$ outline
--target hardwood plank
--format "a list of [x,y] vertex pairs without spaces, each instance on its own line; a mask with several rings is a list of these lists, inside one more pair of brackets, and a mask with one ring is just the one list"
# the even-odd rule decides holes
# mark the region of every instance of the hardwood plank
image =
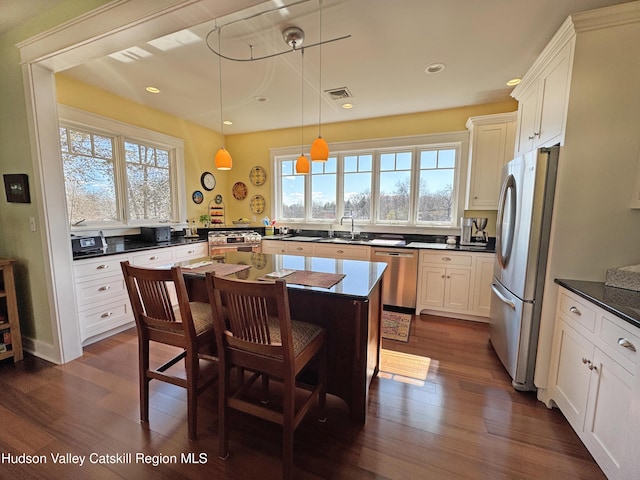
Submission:
[[[294,477],[303,480],[334,479],[358,480],[383,479],[536,479],[558,478],[580,480],[605,478],[560,412],[537,401],[534,394],[515,391],[488,341],[488,325],[433,316],[414,317],[408,343],[383,340],[383,348],[419,357],[403,364],[401,355],[394,354],[392,365],[372,383],[366,425],[350,423],[348,410],[343,401],[330,395],[327,404],[328,422],[318,423],[312,410],[295,433]],[[235,411],[231,417],[230,458],[222,461],[217,455],[217,391],[215,386],[199,396],[198,441],[189,442],[186,429],[186,394],[182,388],[151,381],[150,422],[142,425],[139,420],[136,331],[132,329],[86,347],[84,357],[59,367],[28,355],[22,363],[0,362],[0,416],[3,420],[0,443],[3,452],[45,454],[70,452],[77,455],[131,453],[175,455],[191,454],[205,462],[152,465],[142,463],[76,466],[55,464],[35,465],[3,463],[0,478],[25,479],[189,479],[268,480],[280,478],[281,428]],[[159,361],[175,352],[169,348],[152,349],[152,358]]]

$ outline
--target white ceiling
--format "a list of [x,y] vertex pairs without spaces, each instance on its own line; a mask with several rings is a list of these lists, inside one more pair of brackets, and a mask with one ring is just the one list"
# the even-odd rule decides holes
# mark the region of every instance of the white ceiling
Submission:
[[[322,49],[322,82],[320,87],[320,47],[304,49],[304,125],[312,130],[318,123],[320,98],[322,123],[329,123],[448,108],[506,100],[511,90],[505,81],[524,75],[542,49],[569,14],[623,2],[606,0],[322,0],[322,40],[351,35],[345,39],[323,44]],[[128,55],[135,60],[125,63],[110,56],[77,66],[63,73],[121,96],[216,130],[220,132],[220,113],[218,57],[208,49],[205,39],[210,32],[209,44],[217,49],[218,33],[212,20],[178,33],[169,50],[154,42],[136,45],[145,56]],[[301,126],[301,51],[295,51],[264,60],[240,62],[222,60],[223,117],[234,122],[222,131],[230,134]],[[249,59],[253,45],[253,58],[291,50],[282,39],[282,30],[289,26],[301,27],[307,35],[303,46],[319,42],[319,0],[272,0],[244,12],[217,20],[220,25],[223,55]],[[346,87],[352,95],[353,109],[341,109],[342,101],[332,100],[323,90]],[[436,62],[444,63],[447,67],[439,74],[425,74],[425,67]],[[150,85],[158,87],[162,93],[150,94],[143,89]],[[285,4],[289,8],[268,13],[277,4]],[[26,5],[31,1],[11,0]],[[257,97],[266,97],[268,101],[256,101]]]

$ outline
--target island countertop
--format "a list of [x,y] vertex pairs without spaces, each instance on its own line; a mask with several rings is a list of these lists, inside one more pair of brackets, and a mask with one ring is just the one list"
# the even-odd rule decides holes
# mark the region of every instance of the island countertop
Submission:
[[[202,262],[224,263],[232,265],[249,265],[248,269],[239,272],[233,275],[242,279],[257,280],[272,272],[285,268],[293,270],[337,274],[345,274],[344,278],[330,288],[315,286],[308,286],[287,282],[288,288],[311,291],[315,293],[348,297],[359,299],[366,299],[380,280],[386,267],[386,263],[355,260],[349,260],[291,255],[267,254],[252,252],[245,252],[231,251],[226,253],[182,262],[176,264],[185,267]],[[206,265],[200,268],[183,268],[184,277],[193,276],[203,276],[207,269]]]

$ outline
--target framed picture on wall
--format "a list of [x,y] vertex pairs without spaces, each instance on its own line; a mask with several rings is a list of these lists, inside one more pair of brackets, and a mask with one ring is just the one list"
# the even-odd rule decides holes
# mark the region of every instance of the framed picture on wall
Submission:
[[7,202],[24,203],[30,203],[30,197],[28,179],[28,174],[3,174]]

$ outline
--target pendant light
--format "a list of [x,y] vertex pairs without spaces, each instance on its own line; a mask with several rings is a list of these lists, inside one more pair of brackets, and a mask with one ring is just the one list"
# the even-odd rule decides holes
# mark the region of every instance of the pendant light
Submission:
[[318,122],[318,137],[312,144],[310,151],[310,156],[312,161],[318,161],[325,162],[328,160],[329,152],[328,143],[321,137],[321,121],[322,99],[322,0],[319,0],[319,59],[319,99]]
[[304,48],[300,49],[301,55],[301,150],[301,154],[298,158],[295,166],[297,174],[309,174],[310,170],[310,166],[309,161],[304,154],[304,85]]
[[[223,115],[223,111],[222,106],[223,102],[222,97],[222,82],[221,59],[221,55],[218,56],[219,78],[219,87],[220,109],[220,130],[222,137],[223,145],[217,152],[214,159],[216,169],[221,170],[231,170],[232,166],[232,158],[229,152],[224,148]],[[221,51],[221,27],[218,30],[218,50]]]

